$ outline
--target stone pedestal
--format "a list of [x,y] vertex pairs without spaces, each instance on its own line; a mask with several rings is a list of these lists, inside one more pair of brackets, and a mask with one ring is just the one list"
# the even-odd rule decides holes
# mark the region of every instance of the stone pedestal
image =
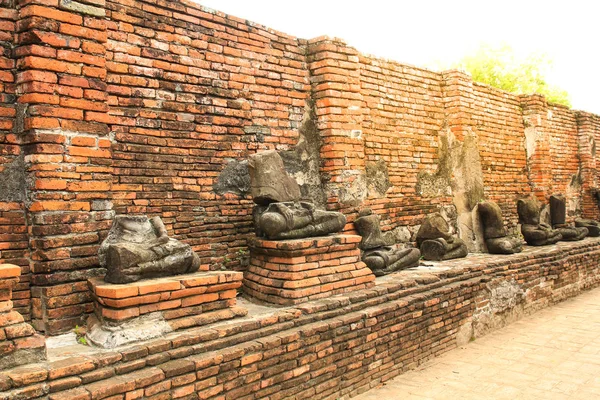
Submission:
[[244,292],[249,296],[268,303],[283,305],[291,305],[374,286],[375,277],[371,271],[360,259],[360,251],[358,247],[362,237],[355,235],[331,235],[331,236],[292,240],[274,241],[255,238],[250,240],[250,264],[244,275]]
[[18,266],[3,263],[0,267],[0,370],[2,370],[25,364],[38,362],[46,359],[45,338],[37,333],[30,324],[24,322],[23,316],[19,313],[13,310],[13,304],[11,300],[12,295],[12,291],[16,284],[21,271]]
[[153,338],[179,329],[200,326],[219,321],[246,315],[248,310],[236,306],[237,289],[242,285],[242,273],[230,271],[200,272],[163,278],[145,280],[127,284],[108,284],[101,278],[94,278],[87,280],[94,299],[94,314],[88,324],[88,339],[98,346],[111,348],[131,342]]

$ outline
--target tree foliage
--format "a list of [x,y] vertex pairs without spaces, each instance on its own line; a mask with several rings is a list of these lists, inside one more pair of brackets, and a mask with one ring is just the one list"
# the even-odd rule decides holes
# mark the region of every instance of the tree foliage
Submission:
[[452,67],[463,69],[470,73],[474,81],[490,85],[517,94],[527,94],[538,93],[544,95],[549,102],[571,106],[569,94],[564,90],[547,82],[545,76],[552,66],[552,60],[544,53],[532,53],[525,57],[518,57],[510,46],[506,44],[495,47],[484,44],[472,54],[467,55]]

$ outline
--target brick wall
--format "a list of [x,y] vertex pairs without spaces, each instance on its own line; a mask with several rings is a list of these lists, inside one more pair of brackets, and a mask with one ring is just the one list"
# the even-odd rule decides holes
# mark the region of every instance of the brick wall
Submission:
[[512,231],[516,230],[518,219],[516,208],[516,201],[520,198],[528,196],[532,191],[527,178],[527,157],[523,142],[523,118],[518,97],[514,95],[489,86],[473,83],[473,95],[469,111],[474,122],[475,129],[478,134],[485,195],[488,199],[496,202],[502,210],[508,229]]
[[91,0],[78,3],[66,0],[54,1],[17,1],[18,17],[15,52],[18,102],[22,112],[16,130],[24,154],[28,195],[26,206],[29,234],[31,277],[33,304],[32,317],[35,328],[51,333],[63,331],[83,322],[82,317],[92,310],[91,298],[85,290],[85,281],[88,277],[104,273],[97,265],[97,245],[102,234],[110,226],[112,215],[109,202],[112,175],[110,143],[108,139],[105,44],[107,36],[103,0]]
[[360,62],[361,93],[364,102],[362,127],[363,131],[366,163],[377,171],[379,163],[387,172],[389,179],[389,189],[384,191],[385,187],[376,188],[381,175],[375,174],[374,179],[368,179],[368,191],[366,201],[377,212],[381,214],[382,226],[386,229],[404,225],[416,225],[424,215],[436,211],[440,205],[451,202],[447,187],[443,185],[430,191],[418,188],[419,175],[425,172],[435,176],[439,168],[439,136],[443,129],[445,114],[444,103],[442,91],[443,81],[440,74],[386,60],[361,55]]
[[114,176],[112,189],[114,208],[117,213],[143,213],[161,216],[170,233],[192,245],[201,257],[202,268],[208,269],[218,264],[232,268],[238,265],[238,253],[246,248],[246,239],[251,233],[251,200],[244,194],[216,193],[213,189],[223,168],[228,162],[244,160],[255,151],[269,149],[288,150],[296,143],[310,88],[302,41],[231,16],[205,10],[192,2],[150,1],[129,2],[109,0],[106,5],[108,18],[107,77],[111,124]]
[[[12,184],[19,189],[0,192],[0,236],[0,260],[20,265],[24,270],[15,297],[19,310],[28,316],[30,292],[34,306],[33,325],[49,333],[65,332],[91,311],[91,298],[84,281],[105,272],[98,267],[96,252],[115,214],[138,213],[161,216],[172,236],[191,244],[201,257],[203,269],[245,269],[248,237],[253,236],[245,159],[257,150],[279,149],[290,172],[302,183],[302,193],[324,207],[347,213],[349,233],[358,209],[369,205],[382,217],[383,230],[413,234],[426,213],[441,210],[475,251],[479,249],[472,209],[481,198],[499,202],[510,230],[517,227],[515,200],[533,193],[544,202],[551,193],[564,192],[570,199],[570,215],[600,216],[592,191],[598,187],[595,142],[600,139],[600,118],[547,103],[542,96],[516,96],[474,82],[458,70],[438,73],[362,54],[341,40],[323,37],[305,41],[186,1],[144,0],[21,0],[0,2],[0,86],[0,171],[21,171]],[[20,197],[6,197],[5,193],[20,193]]]
[[578,131],[578,136],[579,154],[581,165],[582,197],[582,209],[584,217],[598,219],[600,219],[600,210],[598,201],[593,193],[597,192],[600,184],[600,178],[598,166],[596,159],[597,150],[596,145],[600,139],[600,117],[586,112],[576,112]]
[[23,153],[15,133],[15,117],[17,109],[15,91],[15,62],[13,56],[15,28],[18,15],[13,1],[1,1],[0,6],[0,264],[8,263],[20,266],[21,270],[19,281],[13,291],[13,303],[16,311],[20,312],[26,319],[30,320],[30,295],[29,284],[31,276],[30,271],[27,226],[23,201],[25,196],[25,187]]
[[548,128],[550,140],[550,150],[552,182],[551,188],[552,192],[547,194],[547,197],[554,193],[564,193],[571,203],[569,208],[571,218],[576,211],[581,214],[581,207],[580,205],[582,193],[581,188],[582,183],[581,178],[581,166],[578,145],[578,138],[577,117],[575,113],[565,107],[557,105],[548,105],[547,111],[548,121]]

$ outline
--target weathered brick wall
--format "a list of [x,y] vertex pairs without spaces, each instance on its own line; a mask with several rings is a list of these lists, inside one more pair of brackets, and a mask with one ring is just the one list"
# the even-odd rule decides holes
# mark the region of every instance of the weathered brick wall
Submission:
[[[454,204],[461,214],[461,207],[470,212],[474,203],[484,197],[497,202],[502,209],[509,229],[515,229],[517,224],[516,199],[530,194],[530,186],[527,177],[527,158],[523,142],[523,117],[518,97],[494,88],[472,82],[468,76],[457,72],[440,74],[362,55],[361,83],[365,109],[363,121],[365,154],[373,169],[378,170],[384,164],[389,180],[389,189],[378,193],[376,185],[381,184],[382,175],[367,173],[368,197],[365,202],[382,214],[382,223],[390,229],[419,224],[423,216],[438,209],[443,205]],[[462,205],[465,197],[472,198],[472,205]],[[472,180],[476,175],[479,181]]]
[[104,231],[110,226],[112,217],[109,206],[111,178],[111,154],[108,136],[105,56],[106,26],[103,2],[94,0],[78,3],[65,0],[55,1],[17,1],[18,22],[14,56],[17,69],[17,91],[20,110],[15,130],[25,157],[25,169],[28,195],[26,205],[29,234],[32,295],[33,299],[32,315],[34,327],[49,333],[65,331],[82,322],[85,314],[92,311],[92,303],[85,282],[88,277],[104,273],[97,265],[97,244]]
[[567,208],[568,212],[567,218],[571,221],[575,214],[581,215],[581,199],[582,195],[581,166],[578,145],[578,130],[576,113],[563,106],[549,104],[547,108],[548,124],[548,129],[550,136],[550,150],[552,182],[551,191],[547,196],[557,193],[561,193],[565,195],[568,200]]
[[14,38],[18,14],[14,7],[14,1],[0,1],[0,8],[0,263],[8,263],[20,266],[21,270],[19,281],[13,291],[13,303],[15,310],[21,313],[26,320],[30,320],[30,295],[29,284],[31,276],[30,272],[27,227],[25,216],[25,183],[23,151],[19,145],[18,138],[15,134],[15,117],[17,108],[15,90],[15,62],[13,57],[14,45]]
[[242,399],[265,398],[286,399],[293,398],[346,399],[418,366],[427,360],[525,315],[599,285],[600,239],[587,239],[582,242],[571,242],[539,249],[528,249],[524,253],[508,257],[485,255],[447,262],[453,268],[402,272],[371,289],[300,305],[232,323],[188,331],[185,335],[175,335],[108,352],[78,356],[19,369],[0,372],[0,399],[25,399],[48,398],[52,400],[115,398],[207,398]]
[[[439,205],[451,203],[446,181],[436,187],[420,187],[419,178],[424,172],[434,177],[440,169],[440,135],[444,128],[444,105],[442,89],[443,82],[440,74],[386,60],[361,55],[361,93],[364,101],[362,126],[364,138],[365,156],[368,168],[366,172],[368,190],[366,203],[381,214],[384,229],[418,224],[423,216],[437,210]],[[384,180],[387,172],[389,183]]]
[[[525,120],[525,145],[527,149],[529,160],[528,167],[530,182],[534,192],[540,201],[547,204],[549,197],[553,194],[564,194],[568,200],[568,220],[585,213],[582,199],[586,192],[589,200],[589,177],[584,184],[584,169],[586,165],[582,161],[588,159],[586,171],[595,170],[596,166],[589,163],[595,158],[591,144],[588,140],[588,133],[578,127],[578,113],[563,106],[548,104],[542,96],[535,95],[531,96],[521,96],[521,103]],[[592,127],[589,135],[593,136],[594,132]],[[588,199],[588,207],[593,205]]]
[[584,217],[596,219],[600,219],[600,212],[599,203],[595,193],[597,193],[600,186],[600,171],[596,159],[597,150],[596,145],[600,140],[600,116],[584,112],[576,112],[578,129],[578,136],[579,154],[581,165],[582,197],[582,208]]
[[239,163],[255,151],[269,149],[288,150],[296,143],[310,88],[302,43],[296,39],[221,13],[208,13],[192,2],[148,1],[129,2],[109,0],[106,6],[108,11],[107,76],[111,123],[114,176],[112,189],[114,208],[117,213],[143,213],[161,216],[168,230],[191,245],[200,254],[203,269],[214,268],[217,263],[231,268],[239,266],[239,254],[246,251],[246,239],[251,231],[251,203],[247,195],[248,187],[224,186],[215,194],[219,174],[229,162]]
[[516,205],[517,199],[528,196],[532,191],[527,178],[527,157],[523,142],[523,118],[518,97],[514,95],[486,85],[474,83],[472,100],[469,109],[478,137],[478,145],[483,176],[485,198],[496,202],[502,210],[508,229],[512,231],[516,231],[518,220]]
[[30,280],[37,328],[52,333],[67,331],[91,311],[91,299],[85,280],[102,273],[95,254],[115,214],[142,213],[161,216],[172,236],[191,244],[201,257],[203,269],[245,269],[248,236],[253,235],[246,160],[251,153],[266,149],[279,149],[288,169],[302,185],[303,195],[322,206],[346,213],[349,233],[358,210],[368,205],[381,215],[383,229],[404,238],[412,236],[425,213],[441,210],[475,251],[480,249],[472,211],[477,201],[486,198],[499,202],[510,230],[517,226],[515,200],[533,193],[545,203],[550,194],[563,191],[571,200],[572,215],[600,216],[592,191],[598,187],[595,142],[600,139],[600,117],[547,104],[543,96],[516,96],[471,81],[466,74],[455,71],[437,73],[361,54],[340,39],[320,38],[305,41],[186,1],[145,0],[23,0],[0,2],[0,38],[3,44],[0,59],[0,163],[2,171],[17,170],[20,198],[0,198],[0,236],[0,259],[23,267],[22,282],[15,292],[18,310],[28,315]]

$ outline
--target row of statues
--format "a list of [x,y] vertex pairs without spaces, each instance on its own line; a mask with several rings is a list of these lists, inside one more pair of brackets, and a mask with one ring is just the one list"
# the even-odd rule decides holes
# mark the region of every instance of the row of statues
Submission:
[[[255,206],[253,210],[253,218],[256,236],[274,240],[295,239],[325,235],[342,231],[346,223],[346,218],[342,213],[317,209],[312,203],[300,200],[301,196],[300,189],[296,181],[287,174],[282,159],[276,151],[265,151],[251,156],[248,165],[249,166],[251,193]],[[356,229],[362,237],[359,247],[362,251],[362,260],[378,277],[398,270],[417,266],[421,256],[420,250],[414,248],[388,244],[382,234],[378,217],[369,209],[364,209],[355,222]]]
[[[252,216],[257,236],[273,240],[287,240],[326,235],[342,231],[347,222],[343,213],[320,210],[312,202],[302,201],[300,188],[295,180],[286,173],[282,159],[276,151],[265,151],[251,156],[248,164],[251,184],[251,194],[255,203]],[[112,283],[127,283],[139,280],[193,272],[199,269],[200,261],[189,245],[168,237],[166,229],[159,217],[121,215],[116,217],[107,238],[101,245],[99,251],[100,264],[107,269],[105,280]],[[416,235],[417,248],[404,244],[390,243],[384,236],[381,230],[379,217],[368,208],[361,211],[353,224],[362,239],[359,246],[362,251],[362,261],[378,276],[417,266],[421,258],[436,261],[467,257],[468,251],[466,243],[451,233],[448,223],[438,212],[426,216]],[[550,198],[551,225],[540,222],[540,205],[535,199],[518,199],[517,208],[523,238],[528,245],[539,246],[553,244],[561,240],[569,241],[582,239],[588,236],[600,236],[600,223],[591,220],[575,219],[575,225],[566,224],[566,203],[563,196],[555,195]],[[494,254],[513,254],[522,251],[522,240],[507,233],[500,207],[495,202],[488,201],[478,204],[478,211],[483,228],[483,234],[488,251]]]
[[566,201],[563,195],[554,195],[550,197],[550,214],[551,224],[547,224],[540,221],[541,207],[539,203],[533,199],[522,199],[517,201],[517,209],[521,226],[521,231],[527,244],[534,246],[541,246],[553,244],[559,241],[574,241],[581,240],[588,236],[596,237],[600,236],[600,225],[597,221],[579,218],[575,220],[575,225],[566,224]]
[[[342,213],[319,210],[311,202],[301,201],[300,189],[295,180],[287,175],[282,160],[276,151],[267,151],[250,156],[249,166],[252,196],[256,204],[253,213],[256,235],[273,240],[282,240],[324,235],[341,231],[347,220]],[[377,276],[418,265],[420,259],[436,261],[465,257],[468,253],[466,242],[451,233],[448,223],[439,213],[430,214],[425,219],[416,235],[417,248],[388,242],[382,233],[378,216],[369,209],[360,210],[354,225],[362,240],[360,244],[362,259]],[[529,245],[542,245],[554,243],[559,240],[580,240],[595,230],[586,227],[598,223],[588,220],[576,220],[576,227],[565,224],[566,208],[564,198],[552,195],[551,204],[552,227],[540,222],[540,205],[534,200],[518,200],[518,211],[524,239]],[[487,201],[478,204],[478,211],[483,227],[483,234],[488,252],[495,254],[513,254],[522,251],[523,243],[521,238],[508,234],[500,208],[495,202]],[[595,232],[600,231],[596,224]]]

